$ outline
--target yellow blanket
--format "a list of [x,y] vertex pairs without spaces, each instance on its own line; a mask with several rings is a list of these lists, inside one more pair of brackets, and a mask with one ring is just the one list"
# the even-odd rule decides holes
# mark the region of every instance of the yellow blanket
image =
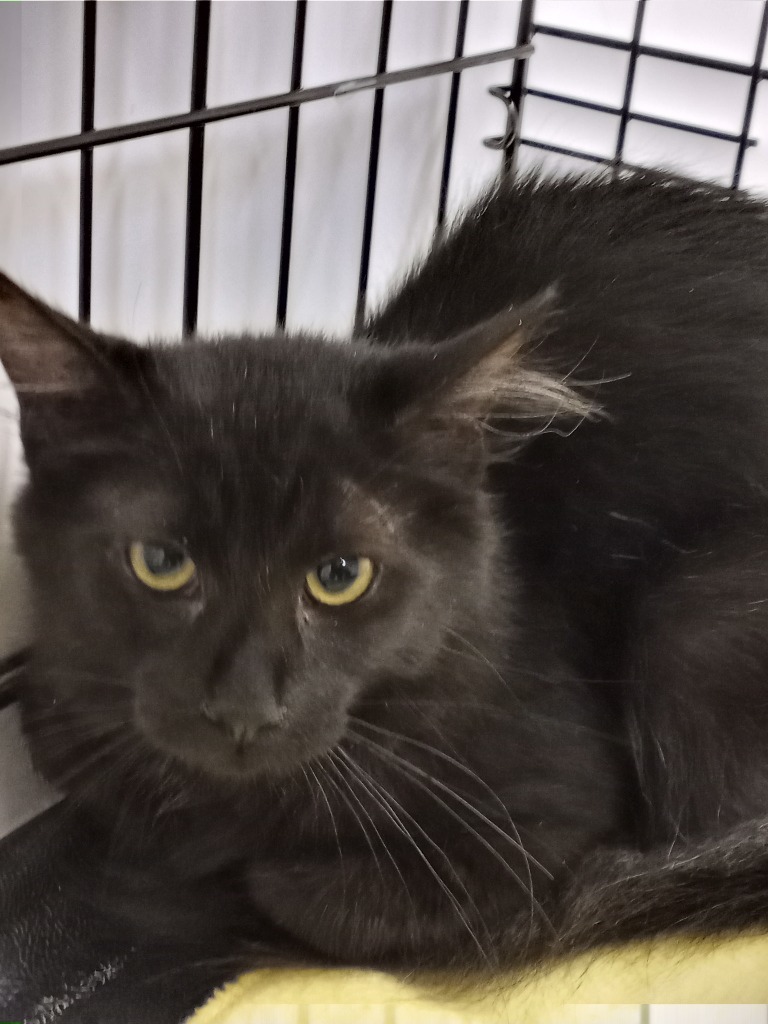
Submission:
[[189,1024],[495,1024],[577,1024],[622,1019],[618,1006],[654,1003],[768,1003],[768,935],[693,942],[669,941],[634,946],[594,956],[583,957],[503,986],[491,993],[447,1001],[412,982],[402,982],[375,972],[331,971],[260,971],[246,974],[214,996],[211,1001],[194,1015]]

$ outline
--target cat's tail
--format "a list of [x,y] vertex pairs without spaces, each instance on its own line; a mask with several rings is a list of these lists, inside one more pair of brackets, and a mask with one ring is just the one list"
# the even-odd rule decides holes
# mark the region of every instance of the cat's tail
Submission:
[[563,900],[564,912],[558,931],[558,943],[563,953],[578,952],[604,945],[671,935],[708,936],[719,933],[768,928],[768,818],[743,825],[721,838],[688,845],[668,853],[602,852],[586,860]]

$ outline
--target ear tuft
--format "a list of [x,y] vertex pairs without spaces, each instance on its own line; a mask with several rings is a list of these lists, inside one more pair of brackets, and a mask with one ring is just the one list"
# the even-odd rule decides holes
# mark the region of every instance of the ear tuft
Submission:
[[543,404],[547,405],[556,382],[545,374],[525,366],[524,354],[526,346],[533,340],[540,341],[550,329],[557,315],[556,305],[557,290],[554,284],[518,309],[513,307],[500,313],[450,342],[458,351],[463,352],[468,363],[467,369],[459,375],[446,398],[453,403],[457,412],[482,419],[499,414],[514,414],[526,417],[531,414],[545,415]]
[[580,394],[562,378],[547,372],[540,359],[538,368],[531,357],[532,343],[540,343],[552,329],[558,315],[556,286],[551,286],[520,307],[506,310],[462,334],[437,344],[393,346],[386,350],[386,362],[378,376],[379,392],[395,419],[403,420],[427,416],[444,420],[468,418],[487,424],[494,419],[551,421],[558,417],[583,419],[595,416],[598,410],[589,397]]

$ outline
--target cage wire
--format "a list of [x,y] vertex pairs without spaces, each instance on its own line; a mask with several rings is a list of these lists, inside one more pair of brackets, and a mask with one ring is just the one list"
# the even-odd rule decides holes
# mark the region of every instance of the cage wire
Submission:
[[[473,69],[485,68],[496,80],[482,89],[504,104],[500,133],[484,136],[475,129],[473,162],[482,163],[484,173],[511,173],[539,162],[555,170],[604,166],[619,169],[668,165],[692,177],[711,179],[730,189],[742,186],[768,190],[768,0],[733,0],[712,2],[535,0],[497,4],[491,16],[505,19],[504,46],[467,50],[468,26],[477,13],[491,17],[487,0],[460,0],[442,4],[441,17],[454,19],[448,59],[392,60],[393,20],[404,17],[404,0],[379,0],[366,4],[366,18],[376,17],[375,62],[369,73],[316,81],[307,76],[307,26],[320,0],[268,5],[279,9],[291,56],[286,88],[261,92],[228,103],[211,99],[212,21],[228,6],[220,0],[194,0],[187,109],[149,117],[124,117],[114,124],[98,124],[98,46],[105,6],[97,0],[84,0],[77,44],[79,63],[79,124],[76,131],[7,144],[16,103],[16,121],[24,118],[24,96],[10,87],[0,119],[0,214],[12,221],[1,171],[13,165],[39,165],[41,175],[56,178],[64,154],[77,155],[77,296],[75,313],[89,321],[94,306],[94,183],[94,162],[100,151],[185,132],[186,181],[173,184],[185,196],[180,325],[183,336],[211,323],[200,324],[201,286],[212,275],[202,260],[206,199],[205,178],[214,129],[220,124],[287,111],[279,191],[273,192],[276,265],[272,326],[288,327],[292,276],[302,250],[297,232],[297,175],[304,141],[300,130],[313,105],[366,92],[374,97],[353,128],[358,148],[365,143],[356,196],[361,202],[354,288],[345,317],[359,326],[371,304],[372,255],[386,150],[387,104],[401,86],[436,78],[449,83],[429,114],[440,130],[429,139],[439,154],[436,195],[423,197],[429,209],[421,227],[422,242],[443,227],[460,201],[452,192],[462,91]],[[0,16],[0,47],[26,43],[26,55],[43,71],[43,53],[36,55],[34,38],[12,40],[22,6],[3,5]],[[24,665],[24,651],[17,650],[0,662],[0,708],[13,700],[13,685]],[[0,233],[4,237],[25,232],[24,215]],[[435,3],[405,4],[433,17]],[[424,39],[414,39],[410,52],[431,52]],[[23,283],[40,290],[32,268]],[[465,138],[472,118],[464,113],[461,129]],[[250,182],[254,191],[264,187],[257,173]],[[169,5],[190,12],[191,3]],[[271,314],[261,312],[262,328]]]

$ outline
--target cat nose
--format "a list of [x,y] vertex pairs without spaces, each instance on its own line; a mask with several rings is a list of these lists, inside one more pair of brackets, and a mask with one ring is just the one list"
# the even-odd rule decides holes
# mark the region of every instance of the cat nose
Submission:
[[253,742],[259,733],[279,728],[286,716],[286,708],[273,700],[264,701],[258,708],[243,709],[223,702],[205,700],[200,703],[200,712],[203,717],[229,735],[238,746]]

